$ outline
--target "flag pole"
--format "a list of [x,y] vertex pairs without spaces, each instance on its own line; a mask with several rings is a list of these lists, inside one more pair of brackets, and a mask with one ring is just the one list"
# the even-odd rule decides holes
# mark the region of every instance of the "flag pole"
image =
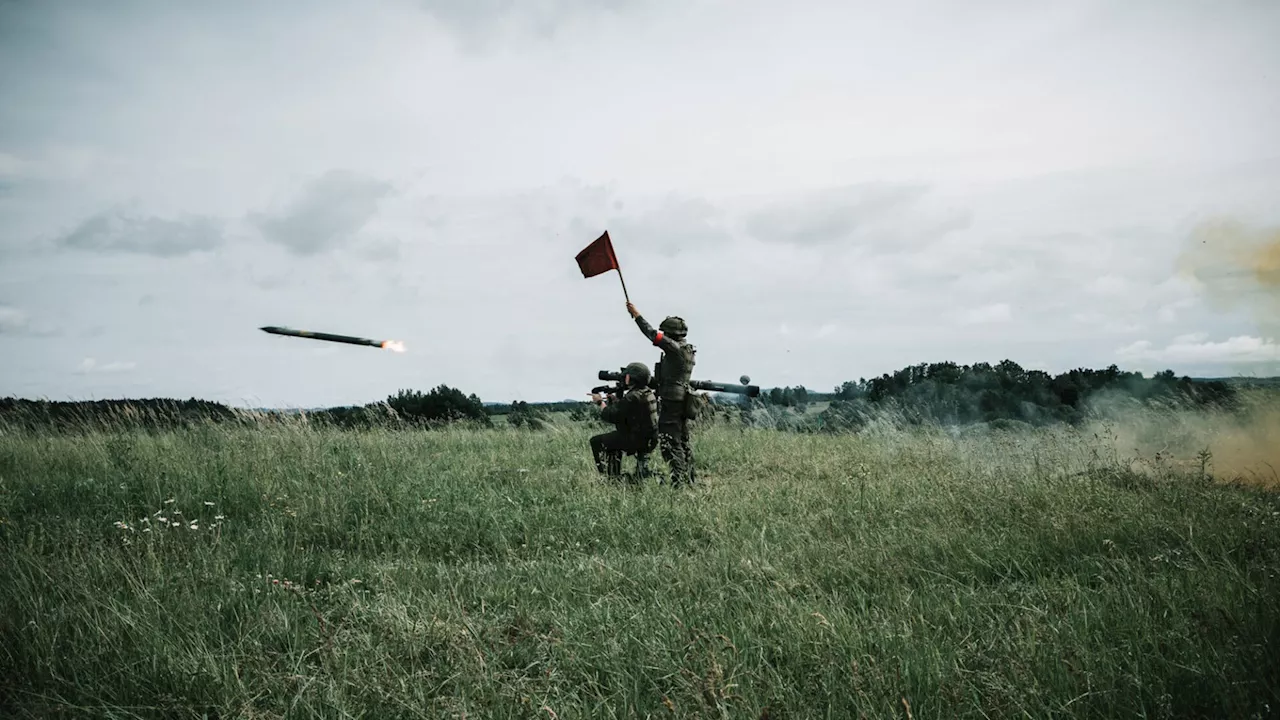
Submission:
[[624,298],[626,298],[626,302],[630,303],[629,297],[627,291],[620,267],[617,269],[624,294]]
[[[613,261],[613,264],[618,273],[624,294],[627,303],[630,304],[629,296],[626,288],[625,281],[622,274],[620,263],[617,258],[616,251],[613,247],[610,238],[609,243],[609,251]],[[605,230],[605,236],[609,235]]]

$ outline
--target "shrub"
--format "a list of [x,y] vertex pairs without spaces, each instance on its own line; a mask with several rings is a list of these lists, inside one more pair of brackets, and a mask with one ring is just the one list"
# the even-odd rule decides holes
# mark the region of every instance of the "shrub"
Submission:
[[459,390],[443,384],[425,394],[417,391],[400,390],[397,394],[388,398],[387,403],[398,415],[405,419],[423,421],[429,424],[446,423],[469,419],[487,427],[491,422],[480,399],[474,394],[467,396]]
[[532,430],[539,430],[546,426],[547,420],[544,414],[531,406],[525,401],[512,402],[511,408],[507,416],[507,422],[514,427],[526,427]]

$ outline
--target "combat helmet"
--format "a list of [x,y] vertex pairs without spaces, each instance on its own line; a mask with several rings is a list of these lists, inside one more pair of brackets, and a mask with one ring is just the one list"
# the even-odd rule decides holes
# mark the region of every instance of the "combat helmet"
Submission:
[[646,385],[649,381],[651,376],[650,371],[645,364],[638,362],[634,362],[629,364],[623,369],[625,374],[630,376],[633,385],[640,386]]
[[659,328],[664,334],[679,340],[683,339],[687,333],[687,326],[684,320],[677,316],[669,316],[662,321]]

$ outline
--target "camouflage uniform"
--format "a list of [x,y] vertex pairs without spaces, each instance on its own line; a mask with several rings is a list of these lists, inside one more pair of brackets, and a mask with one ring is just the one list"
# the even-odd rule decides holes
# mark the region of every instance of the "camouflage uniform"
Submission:
[[694,413],[694,395],[689,385],[695,363],[696,348],[684,340],[688,328],[682,318],[667,317],[656,331],[642,316],[636,315],[635,320],[640,329],[664,354],[657,366],[656,381],[659,404],[658,427],[663,456],[671,469],[671,480],[673,488],[684,482],[693,483],[696,478],[688,423]]
[[620,398],[604,407],[600,415],[601,419],[616,425],[616,430],[591,437],[590,444],[598,471],[611,477],[621,475],[621,462],[624,453],[649,453],[658,445],[658,403],[656,395],[648,386],[650,375],[647,367],[639,362],[627,366],[626,371],[631,377],[631,386]]

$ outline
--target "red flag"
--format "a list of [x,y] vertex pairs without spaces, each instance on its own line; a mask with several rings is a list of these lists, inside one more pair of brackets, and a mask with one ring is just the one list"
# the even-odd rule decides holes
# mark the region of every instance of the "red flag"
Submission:
[[584,278],[589,278],[612,270],[621,271],[608,233],[606,230],[600,237],[577,254],[576,259]]

